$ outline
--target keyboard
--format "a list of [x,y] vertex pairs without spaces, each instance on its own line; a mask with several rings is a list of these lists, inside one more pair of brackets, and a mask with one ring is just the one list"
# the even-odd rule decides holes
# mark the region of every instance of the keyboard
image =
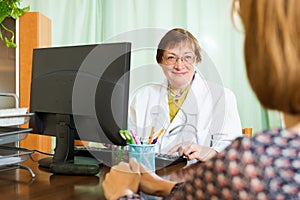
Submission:
[[[103,163],[108,166],[111,166],[112,164],[113,157],[112,156],[113,153],[111,148],[105,148],[85,147],[75,147],[74,151],[74,155],[76,156],[91,157],[96,158]],[[155,165],[156,169],[160,169],[166,167],[181,163],[187,163],[187,159],[185,157],[181,156],[177,156],[164,154],[160,154],[156,153],[155,156]],[[128,155],[128,151],[125,150],[124,155]]]
[[155,163],[156,169],[163,168],[169,166],[175,165],[181,163],[187,164],[187,159],[183,156],[174,155],[160,154],[156,153],[155,158]]

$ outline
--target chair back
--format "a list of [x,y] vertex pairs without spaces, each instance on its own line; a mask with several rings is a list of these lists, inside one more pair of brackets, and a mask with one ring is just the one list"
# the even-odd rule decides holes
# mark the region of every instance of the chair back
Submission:
[[242,131],[243,135],[251,138],[252,136],[252,128],[243,128]]

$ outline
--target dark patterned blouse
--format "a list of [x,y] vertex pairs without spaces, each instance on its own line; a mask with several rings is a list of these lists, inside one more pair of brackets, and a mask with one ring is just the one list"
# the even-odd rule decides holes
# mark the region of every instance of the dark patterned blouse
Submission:
[[214,159],[200,166],[192,166],[188,173],[186,182],[174,189],[172,195],[168,198],[177,199],[300,199],[300,135],[286,130],[276,130],[265,131],[256,135],[252,140],[246,137],[237,139],[228,147]]
[[215,158],[205,163],[199,163],[192,165],[185,170],[186,183],[178,184],[174,187],[170,196],[165,199],[208,199],[212,200],[217,199],[253,199],[257,200],[262,199],[284,199],[289,200],[296,199],[300,199],[300,135],[286,130],[268,130],[255,135],[252,139],[245,137],[236,139],[234,142]]

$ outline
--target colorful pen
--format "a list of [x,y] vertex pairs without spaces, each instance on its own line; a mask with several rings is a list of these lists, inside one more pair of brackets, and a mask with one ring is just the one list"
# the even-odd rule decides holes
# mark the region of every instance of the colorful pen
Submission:
[[140,144],[140,143],[136,137],[132,130],[130,130],[131,136],[132,134],[133,139],[135,142],[135,144]]
[[154,126],[153,128],[152,126],[150,135],[148,143],[149,144],[153,143],[152,142],[152,140],[154,132]]
[[130,133],[126,130],[120,130],[119,132],[122,138],[126,140],[127,142],[127,143],[131,144],[135,144],[135,142],[133,138]]
[[119,130],[119,133],[122,138],[127,141],[127,139],[124,133],[124,130]]
[[161,136],[164,132],[164,130],[166,129],[162,128],[157,137],[153,140],[151,144],[156,144],[156,143],[159,138],[160,136],[161,138]]

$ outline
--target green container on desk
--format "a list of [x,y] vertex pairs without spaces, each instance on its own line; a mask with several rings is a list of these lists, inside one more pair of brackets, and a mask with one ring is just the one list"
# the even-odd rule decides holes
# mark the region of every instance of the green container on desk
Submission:
[[129,144],[129,159],[131,158],[135,158],[136,160],[144,165],[146,169],[152,172],[155,172],[155,144]]

